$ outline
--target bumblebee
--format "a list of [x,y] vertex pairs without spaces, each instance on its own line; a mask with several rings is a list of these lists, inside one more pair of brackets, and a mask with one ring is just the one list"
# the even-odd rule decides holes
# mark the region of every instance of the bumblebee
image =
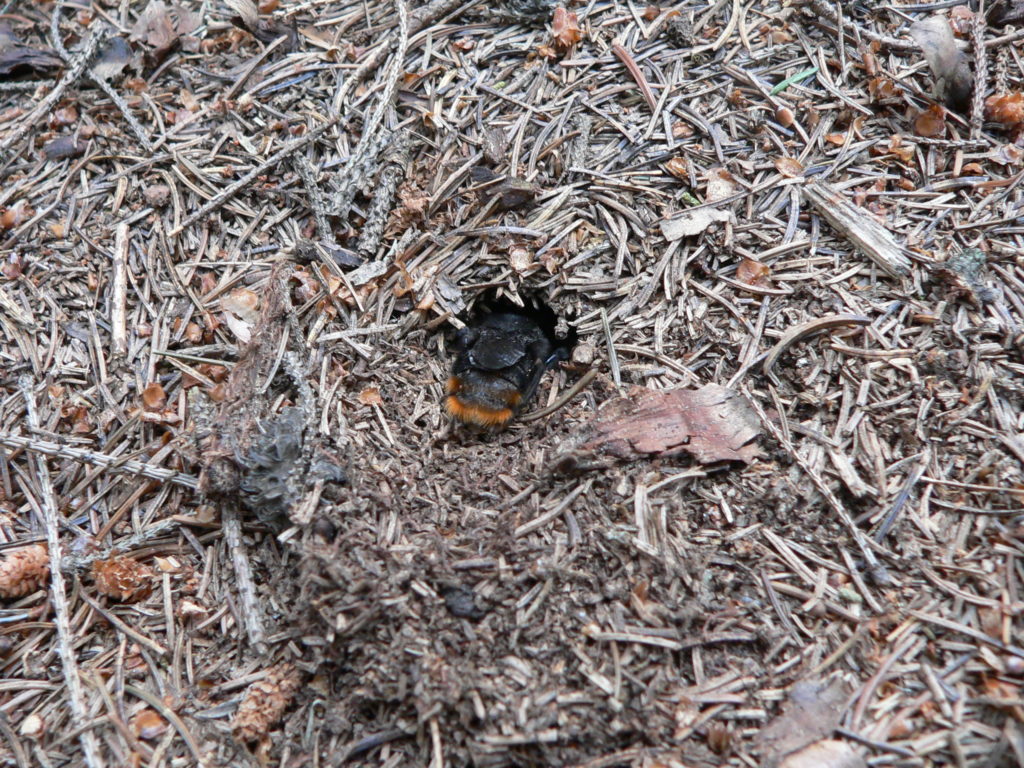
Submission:
[[556,333],[558,319],[554,311],[537,296],[528,296],[524,306],[518,306],[507,298],[497,298],[491,293],[477,302],[466,326],[456,334],[454,345],[457,354],[446,387],[445,409],[455,419],[465,423],[488,427],[504,427],[533,396],[545,371],[568,358],[578,336],[572,327],[563,338]]

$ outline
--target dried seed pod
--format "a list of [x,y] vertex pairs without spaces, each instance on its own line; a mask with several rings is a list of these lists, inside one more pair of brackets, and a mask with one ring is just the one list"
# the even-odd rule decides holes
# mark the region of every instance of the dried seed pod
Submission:
[[301,680],[298,672],[291,664],[283,663],[271,669],[266,677],[253,683],[249,686],[235,715],[232,727],[236,740],[247,743],[264,739],[269,731],[278,723],[300,686]]
[[37,544],[9,552],[0,561],[0,598],[17,598],[30,594],[47,582],[49,575],[49,559],[47,546],[41,544]]
[[782,126],[787,128],[793,125],[795,118],[792,110],[787,107],[778,107],[775,113],[775,119]]
[[92,575],[98,592],[121,602],[136,602],[149,596],[152,592],[154,572],[150,567],[124,556],[118,556],[113,558],[94,562],[92,569]]

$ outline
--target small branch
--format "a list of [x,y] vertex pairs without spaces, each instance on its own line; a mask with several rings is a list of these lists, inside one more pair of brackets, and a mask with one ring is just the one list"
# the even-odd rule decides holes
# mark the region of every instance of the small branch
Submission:
[[106,29],[102,29],[90,35],[81,49],[71,56],[68,69],[64,76],[43,99],[39,101],[31,112],[18,120],[16,128],[0,143],[0,158],[6,162],[9,158],[3,158],[4,154],[30,130],[42,116],[51,111],[53,107],[63,96],[68,87],[81,77],[107,34]]
[[986,13],[984,0],[980,0],[978,7],[975,11],[972,24],[972,41],[975,63],[973,99],[971,103],[970,120],[971,138],[976,140],[981,138],[984,120],[985,95],[988,78],[988,63],[985,36],[987,25]]
[[918,45],[912,41],[899,39],[877,33],[867,28],[863,28],[844,18],[840,19],[836,12],[826,0],[812,0],[811,6],[818,15],[826,18],[842,32],[853,35],[850,30],[855,30],[857,36],[879,43],[892,51],[919,51]]
[[180,234],[183,230],[221,207],[236,194],[250,184],[259,176],[291,155],[317,139],[330,128],[338,122],[340,117],[336,116],[305,135],[287,144],[238,180],[220,192],[216,196],[186,218],[183,222],[168,233],[171,238]]
[[[33,457],[35,466],[35,475],[41,490],[40,504],[43,512],[50,565],[52,601],[54,609],[54,621],[58,638],[58,651],[70,701],[72,721],[80,732],[79,736],[86,764],[91,768],[101,768],[104,764],[99,753],[99,745],[90,723],[77,666],[64,578],[61,569],[61,546],[59,534],[58,503],[46,460],[39,453]],[[27,421],[30,428],[37,429],[39,422],[31,376],[21,376],[18,383],[26,404]]]
[[[100,76],[93,67],[89,67],[87,74],[94,83],[109,97],[125,118],[139,142],[147,152],[152,152],[152,144],[145,130],[132,113],[126,102],[110,83]],[[70,55],[64,46],[59,33],[59,22],[60,14],[64,8],[63,2],[54,5],[51,17],[50,41],[52,46],[67,63],[70,59]]]
[[49,441],[31,438],[0,431],[0,446],[15,450],[24,450],[29,453],[73,460],[101,468],[116,474],[134,475],[160,481],[173,483],[194,490],[198,487],[198,479],[194,476],[169,469],[152,466],[136,460],[126,459]]
[[111,334],[113,353],[116,357],[123,358],[127,353],[126,308],[127,300],[127,262],[129,246],[129,224],[121,222],[117,226],[115,232],[115,244],[112,263],[112,269],[113,273],[111,303]]
[[313,213],[319,239],[321,243],[336,246],[337,244],[328,220],[326,207],[321,189],[317,182],[316,170],[310,160],[304,154],[298,154],[293,159],[293,164],[305,187],[310,208]]
[[378,167],[378,155],[392,138],[391,131],[381,129],[385,114],[392,108],[402,74],[404,61],[408,46],[410,28],[408,10],[404,0],[396,0],[399,19],[399,34],[398,45],[385,78],[385,86],[372,114],[364,122],[359,142],[342,171],[333,182],[336,192],[330,211],[342,219],[346,218],[359,186],[367,182]]
[[242,537],[242,526],[237,505],[225,503],[222,515],[222,527],[232,560],[245,628],[250,643],[258,650],[262,651],[262,645],[265,633],[251,569]]
[[[333,97],[333,113],[339,113],[349,92],[371,72],[375,70],[383,61],[390,49],[390,43],[384,43],[376,48],[360,66],[346,78]],[[465,0],[435,0],[426,6],[418,9],[410,15],[408,23],[408,34],[413,35],[430,25],[436,20],[447,15],[465,4]],[[402,19],[403,7],[399,6],[400,24],[403,24]]]
[[384,233],[389,213],[392,209],[396,192],[405,175],[409,160],[408,145],[408,137],[402,132],[395,140],[396,150],[380,174],[376,187],[373,200],[369,207],[356,250],[363,257],[370,258],[375,255]]

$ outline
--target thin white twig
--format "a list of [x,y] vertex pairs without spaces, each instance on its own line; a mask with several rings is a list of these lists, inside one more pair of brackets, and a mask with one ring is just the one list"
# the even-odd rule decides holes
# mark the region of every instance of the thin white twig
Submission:
[[[50,563],[52,600],[54,609],[54,621],[58,638],[58,650],[71,704],[71,718],[76,728],[80,730],[80,739],[86,764],[91,768],[103,768],[104,764],[99,753],[99,745],[95,734],[90,726],[73,646],[73,640],[64,578],[61,569],[61,546],[59,534],[58,505],[47,462],[43,455],[35,453],[33,459],[41,493],[40,503],[43,512]],[[39,428],[32,377],[22,375],[19,379],[19,385],[26,404],[27,421],[30,428]]]
[[72,460],[103,468],[110,472],[121,474],[136,475],[164,482],[169,482],[195,490],[198,485],[198,480],[195,476],[160,467],[152,466],[136,460],[125,459],[107,454],[87,450],[54,442],[26,437],[5,432],[0,432],[0,446],[15,450],[24,450],[31,453]]

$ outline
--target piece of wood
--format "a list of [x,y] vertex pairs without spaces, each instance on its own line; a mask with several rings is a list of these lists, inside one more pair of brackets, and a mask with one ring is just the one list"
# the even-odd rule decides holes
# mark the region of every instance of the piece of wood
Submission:
[[627,460],[656,456],[675,456],[688,453],[701,462],[740,461],[748,463],[762,454],[755,441],[759,434],[757,419],[738,392],[715,384],[708,384],[698,390],[681,388],[654,391],[636,386],[626,395],[607,402],[571,448],[556,460],[556,465],[563,469],[584,466],[603,458]]
[[854,243],[863,253],[888,274],[894,277],[903,277],[910,272],[911,262],[889,231],[879,223],[866,211],[855,206],[833,187],[825,182],[817,181],[803,186],[804,195],[840,236]]

